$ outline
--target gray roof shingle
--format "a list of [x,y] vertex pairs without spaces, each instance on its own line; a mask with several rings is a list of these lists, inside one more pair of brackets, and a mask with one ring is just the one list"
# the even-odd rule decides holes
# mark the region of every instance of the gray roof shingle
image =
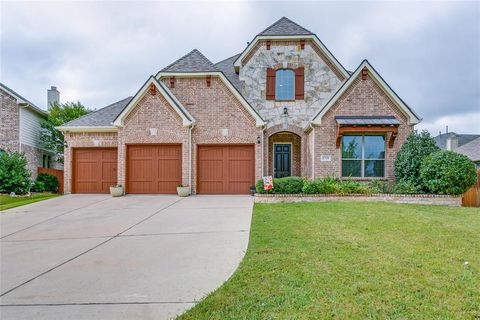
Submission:
[[458,147],[459,147],[467,143],[480,137],[480,135],[472,134],[457,134],[454,132],[450,132],[448,133],[444,133],[439,135],[435,137],[434,138],[435,141],[437,146],[442,149],[446,149],[446,144],[447,138],[456,135],[458,139]]
[[195,49],[190,52],[161,70],[160,72],[207,72],[218,71],[212,62],[204,56],[201,52]]
[[462,154],[468,157],[473,161],[480,161],[480,137],[477,138],[469,142],[464,144],[456,149],[455,152]]
[[219,71],[223,72],[226,77],[233,85],[240,93],[242,90],[242,83],[239,79],[239,75],[236,72],[233,64],[234,64],[235,60],[241,55],[239,54],[238,54],[231,57],[221,61],[215,64],[215,66]]
[[112,124],[117,117],[123,110],[133,97],[129,97],[95,111],[76,119],[64,124],[63,126],[77,126],[81,127],[84,126],[88,127],[93,126],[112,126]]
[[296,23],[285,17],[283,17],[277,21],[273,24],[258,34],[258,35],[263,36],[275,36],[296,35],[313,35],[314,33],[304,28]]

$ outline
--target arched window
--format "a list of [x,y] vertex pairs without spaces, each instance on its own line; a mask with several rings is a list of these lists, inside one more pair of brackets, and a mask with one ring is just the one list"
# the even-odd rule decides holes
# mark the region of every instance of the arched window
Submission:
[[275,74],[275,100],[295,100],[295,72],[290,69],[278,69]]

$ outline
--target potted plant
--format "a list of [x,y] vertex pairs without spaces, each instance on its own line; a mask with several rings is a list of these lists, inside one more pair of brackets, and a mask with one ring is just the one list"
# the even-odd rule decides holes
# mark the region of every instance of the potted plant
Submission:
[[177,187],[177,192],[178,196],[182,197],[186,197],[190,195],[191,194],[191,190],[189,186],[186,186],[180,185],[178,186]]
[[253,186],[249,186],[251,187],[249,188],[252,196],[254,196],[256,192],[256,187],[254,184]]
[[124,192],[123,187],[122,185],[111,185],[110,188],[110,193],[112,196],[113,197],[118,197],[122,196]]

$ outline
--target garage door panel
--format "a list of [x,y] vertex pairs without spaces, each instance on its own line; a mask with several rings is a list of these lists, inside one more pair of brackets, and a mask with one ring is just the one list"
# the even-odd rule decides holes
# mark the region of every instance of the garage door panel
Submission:
[[235,145],[221,145],[219,146],[199,146],[198,151],[198,193],[213,194],[229,193],[234,194],[244,194],[249,193],[250,186],[254,184],[254,145],[248,145],[241,146]]
[[78,193],[108,193],[110,185],[117,183],[117,148],[79,148],[73,150],[73,192]]
[[176,193],[176,187],[180,184],[182,179],[181,172],[181,146],[177,145],[136,145],[127,147],[127,193]]

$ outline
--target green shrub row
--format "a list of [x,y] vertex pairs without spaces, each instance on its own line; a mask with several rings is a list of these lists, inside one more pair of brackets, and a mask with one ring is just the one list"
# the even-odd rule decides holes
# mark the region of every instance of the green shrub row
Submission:
[[6,152],[0,154],[0,193],[9,193],[24,194],[31,191],[36,192],[57,192],[59,184],[57,177],[53,175],[43,173],[39,174],[36,181],[31,181],[31,174],[27,167],[27,161],[24,154],[16,152],[12,153],[4,153]]
[[273,179],[274,189],[265,191],[262,180],[258,180],[256,184],[256,192],[262,194],[337,194],[341,195],[356,194],[377,194],[384,193],[411,194],[418,193],[418,190],[411,184],[403,182],[397,184],[381,180],[373,180],[369,182],[362,182],[348,179],[344,180],[329,177],[322,179],[317,179],[311,180],[298,177],[287,177],[283,178]]

